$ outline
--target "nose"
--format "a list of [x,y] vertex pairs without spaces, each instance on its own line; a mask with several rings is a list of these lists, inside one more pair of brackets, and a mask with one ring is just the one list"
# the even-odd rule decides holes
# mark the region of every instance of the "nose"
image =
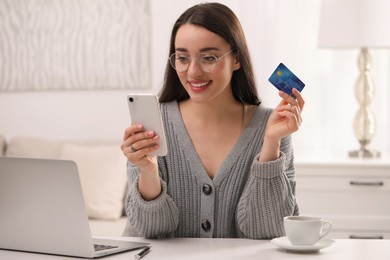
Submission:
[[197,58],[192,58],[188,66],[187,70],[187,74],[192,74],[197,75],[203,73],[202,69],[201,68],[200,64]]

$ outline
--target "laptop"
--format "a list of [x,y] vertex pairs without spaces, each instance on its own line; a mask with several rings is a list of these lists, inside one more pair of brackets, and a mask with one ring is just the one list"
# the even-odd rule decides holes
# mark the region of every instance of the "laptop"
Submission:
[[149,245],[148,243],[134,242],[118,240],[92,238],[82,192],[77,166],[73,161],[61,160],[8,157],[0,157],[0,249],[14,250],[50,254],[72,256],[87,258],[94,258],[116,253],[144,248]]

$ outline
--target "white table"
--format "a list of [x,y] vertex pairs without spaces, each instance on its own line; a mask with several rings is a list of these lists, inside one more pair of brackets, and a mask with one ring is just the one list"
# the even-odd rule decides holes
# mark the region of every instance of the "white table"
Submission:
[[[139,238],[120,238],[120,239],[136,241],[146,241],[152,244],[152,250],[142,259],[149,260],[157,259],[162,260],[166,259],[173,260],[178,259],[182,260],[203,259],[201,260],[214,259],[236,259],[304,259],[308,260],[312,259],[317,260],[382,260],[390,260],[390,240],[376,240],[370,239],[366,240],[352,239],[336,239],[334,244],[327,248],[322,249],[317,253],[308,254],[296,253],[292,253],[278,248],[268,240],[230,239],[210,239],[188,238],[174,239],[154,240],[150,240]],[[0,251],[0,259],[15,260],[23,259],[27,260],[64,259],[72,259],[67,257],[1,250]],[[141,250],[137,250],[106,257],[101,259],[127,259],[125,260],[134,259],[135,254]]]

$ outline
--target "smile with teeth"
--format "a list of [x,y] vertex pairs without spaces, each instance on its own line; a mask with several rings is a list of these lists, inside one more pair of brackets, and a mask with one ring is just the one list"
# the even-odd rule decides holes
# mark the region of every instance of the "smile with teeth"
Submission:
[[190,81],[191,86],[197,88],[201,88],[207,85],[207,83],[208,85],[210,81],[206,81],[208,82],[196,83],[191,83]]

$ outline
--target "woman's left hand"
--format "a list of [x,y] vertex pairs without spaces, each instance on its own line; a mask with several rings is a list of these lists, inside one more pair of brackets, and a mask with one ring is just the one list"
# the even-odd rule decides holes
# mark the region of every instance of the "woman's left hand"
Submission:
[[301,94],[295,87],[292,91],[296,98],[296,99],[289,95],[279,90],[279,96],[283,99],[272,113],[268,120],[265,134],[266,138],[274,140],[280,140],[284,137],[289,135],[297,131],[302,123],[302,119],[301,114],[304,107],[305,102]]

